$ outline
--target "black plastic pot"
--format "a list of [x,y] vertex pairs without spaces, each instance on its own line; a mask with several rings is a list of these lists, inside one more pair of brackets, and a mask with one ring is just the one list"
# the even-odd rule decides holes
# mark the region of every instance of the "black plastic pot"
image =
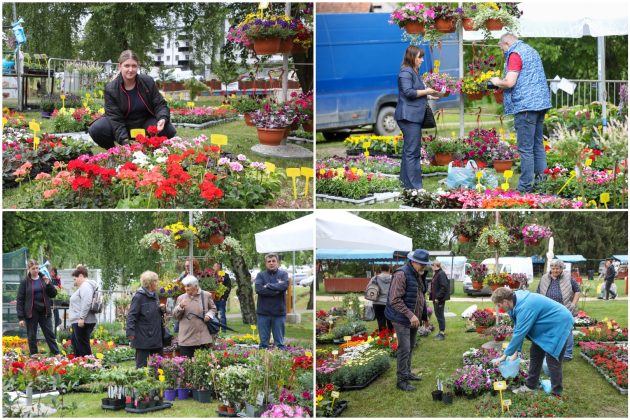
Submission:
[[446,404],[452,404],[453,402],[453,394],[451,393],[443,393],[442,398],[442,402],[444,402]]
[[432,399],[435,401],[441,401],[443,396],[443,391],[441,390],[436,390],[432,391]]
[[212,391],[208,390],[197,390],[197,401],[201,403],[211,403],[212,401]]

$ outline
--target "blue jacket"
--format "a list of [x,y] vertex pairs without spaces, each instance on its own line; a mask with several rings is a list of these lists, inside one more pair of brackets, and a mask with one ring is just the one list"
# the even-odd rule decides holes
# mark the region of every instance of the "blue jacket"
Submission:
[[546,110],[551,108],[551,101],[550,94],[541,58],[535,49],[521,41],[518,41],[510,47],[506,53],[505,67],[504,74],[508,73],[508,59],[511,53],[518,53],[522,61],[522,69],[518,77],[516,84],[511,88],[504,91],[504,113],[507,115],[528,111],[539,111]]
[[394,116],[396,121],[403,120],[418,123],[422,123],[426,112],[427,96],[417,97],[417,90],[426,88],[420,76],[409,67],[403,67],[398,76],[398,87],[399,91],[398,100]]
[[545,296],[527,291],[519,290],[515,292],[516,300],[514,308],[507,312],[515,323],[512,339],[503,353],[507,356],[511,356],[517,351],[522,349],[523,342],[526,337],[557,360],[573,328],[573,317],[568,309],[563,305]]
[[289,285],[288,272],[279,269],[274,272],[267,270],[259,272],[255,280],[255,288],[257,295],[257,315],[270,316],[286,316],[286,308],[285,295]]

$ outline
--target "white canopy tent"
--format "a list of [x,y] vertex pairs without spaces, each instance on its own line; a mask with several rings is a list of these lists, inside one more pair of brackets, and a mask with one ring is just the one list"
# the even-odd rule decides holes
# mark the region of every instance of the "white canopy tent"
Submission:
[[412,251],[412,239],[346,211],[332,210],[318,210],[316,217],[316,246],[318,250],[331,249],[345,249],[391,251]]
[[[603,125],[606,126],[605,55],[605,36],[628,35],[628,4],[624,1],[582,2],[548,1],[526,1],[519,4],[519,9],[524,12],[520,20],[520,36],[524,38],[533,37],[566,38],[580,38],[584,36],[597,37],[598,101],[603,102]],[[483,39],[480,31],[463,31],[463,37],[465,41],[474,41]],[[502,35],[503,31],[493,31],[493,36],[497,38]]]
[[[256,251],[260,253],[281,252],[292,252],[293,259],[292,264],[293,269],[292,278],[295,279],[295,251],[314,251],[313,234],[314,214],[310,214],[292,221],[255,234]],[[294,285],[291,283],[291,293],[292,307],[290,320],[294,322],[299,322],[299,315],[295,313],[295,300]]]

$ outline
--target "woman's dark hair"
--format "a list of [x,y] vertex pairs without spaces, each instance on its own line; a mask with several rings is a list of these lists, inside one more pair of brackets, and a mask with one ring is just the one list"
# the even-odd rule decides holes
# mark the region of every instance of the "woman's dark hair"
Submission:
[[401,68],[406,67],[410,67],[415,70],[415,59],[419,53],[421,57],[424,57],[424,50],[416,45],[411,45],[406,49],[403,61],[401,64]]
[[388,272],[390,271],[390,267],[389,264],[384,264],[380,265],[380,268],[381,272]]
[[82,265],[80,265],[76,267],[72,274],[72,277],[77,277],[80,275],[82,275],[87,278],[88,276],[88,271],[86,267]]

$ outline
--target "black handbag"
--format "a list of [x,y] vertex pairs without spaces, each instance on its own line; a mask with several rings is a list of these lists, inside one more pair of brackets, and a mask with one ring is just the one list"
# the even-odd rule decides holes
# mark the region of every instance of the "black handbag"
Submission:
[[[220,331],[220,324],[217,318],[212,318],[207,322],[205,322],[205,319],[200,317],[206,324],[207,327],[210,335],[215,335],[219,333]],[[205,305],[204,295],[204,291],[202,290],[199,292],[201,293],[202,311],[202,315],[206,312]]]
[[436,128],[436,123],[434,115],[432,110],[428,103],[427,102],[426,109],[424,119],[422,124],[422,128],[427,129]]

